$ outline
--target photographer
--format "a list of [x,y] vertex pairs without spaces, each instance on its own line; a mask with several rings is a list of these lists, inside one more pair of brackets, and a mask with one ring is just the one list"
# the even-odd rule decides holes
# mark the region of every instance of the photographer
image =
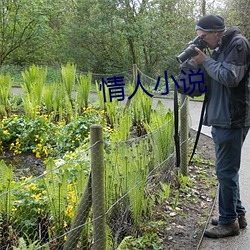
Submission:
[[246,211],[242,204],[240,199],[239,182],[239,174],[242,146],[249,129],[250,123],[250,78],[249,74],[250,70],[250,50],[249,43],[237,27],[232,27],[225,31],[224,19],[219,16],[209,15],[201,18],[198,22],[195,28],[198,36],[204,39],[210,49],[213,50],[212,57],[207,57],[200,49],[194,48],[199,55],[191,57],[199,64],[202,64],[211,79],[209,84],[208,93],[208,100],[203,125],[212,126],[212,136],[215,144],[216,160],[216,172],[219,183],[219,219],[212,219],[212,224],[215,226],[205,231],[206,237],[219,238],[229,236],[238,235],[241,228],[245,228],[247,224],[245,216]]

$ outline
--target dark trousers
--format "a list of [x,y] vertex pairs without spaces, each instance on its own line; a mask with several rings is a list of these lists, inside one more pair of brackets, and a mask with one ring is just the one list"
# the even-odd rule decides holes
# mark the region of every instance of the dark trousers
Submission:
[[242,146],[248,132],[249,127],[229,129],[218,127],[212,127],[212,134],[215,145],[216,161],[216,172],[219,183],[219,224],[230,224],[234,222],[238,216],[245,213],[245,209],[242,204],[240,199],[239,178],[239,173],[241,158],[241,154]]

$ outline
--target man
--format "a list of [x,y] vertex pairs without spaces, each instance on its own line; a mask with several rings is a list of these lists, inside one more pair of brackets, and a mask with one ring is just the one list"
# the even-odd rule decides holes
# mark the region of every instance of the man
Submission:
[[204,125],[212,126],[212,136],[215,144],[216,160],[216,172],[219,183],[219,218],[212,220],[213,227],[205,231],[206,237],[218,238],[235,235],[239,235],[239,228],[245,228],[247,224],[245,216],[246,211],[241,202],[239,188],[239,174],[242,146],[249,129],[250,123],[250,78],[249,74],[250,70],[250,47],[248,41],[241,34],[240,30],[235,26],[225,31],[224,19],[219,16],[209,15],[201,18],[198,22],[195,28],[197,35],[203,38],[207,43],[209,48],[213,50],[212,56],[208,58],[200,49],[194,48],[199,54],[193,58],[197,64],[202,64],[205,70],[211,79],[209,84],[208,97],[206,112],[204,119]]

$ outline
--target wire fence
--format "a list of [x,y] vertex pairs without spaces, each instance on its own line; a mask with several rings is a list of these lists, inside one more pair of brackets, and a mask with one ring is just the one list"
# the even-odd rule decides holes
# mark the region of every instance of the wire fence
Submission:
[[[24,179],[22,184],[14,189],[7,189],[13,180],[13,176],[5,175],[3,184],[7,190],[0,195],[1,209],[12,216],[1,217],[1,249],[12,249],[13,245],[20,245],[22,241],[33,242],[34,249],[62,249],[68,236],[72,231],[74,236],[77,229],[82,231],[77,241],[77,248],[72,248],[72,245],[64,249],[91,249],[93,242],[93,223],[101,218],[93,218],[91,207],[92,200],[86,198],[94,187],[88,185],[89,175],[91,168],[82,161],[66,162],[60,165],[51,161],[47,163],[46,171],[40,176]],[[161,182],[169,182],[171,178],[171,173],[174,167],[173,139],[168,142],[167,152],[159,147],[157,140],[165,140],[162,136],[170,127],[167,123],[158,130],[146,136],[122,142],[105,142],[105,176],[106,212],[108,237],[113,240],[108,249],[116,249],[125,236],[135,235],[136,229],[140,221],[153,216],[153,204]],[[86,192],[83,201],[90,201],[79,210],[82,213],[76,227],[72,228],[70,226],[79,208],[78,207],[81,202],[81,194]],[[165,160],[159,163],[155,154],[159,149],[168,156]],[[89,157],[91,147],[80,154]],[[95,197],[98,203],[101,197]],[[98,235],[98,240],[102,240]],[[3,162],[1,168],[4,168]],[[89,216],[87,219],[86,212]]]
[[[165,199],[166,191],[163,187],[167,188],[176,172],[175,163],[174,136],[174,118],[171,112],[167,121],[157,128],[142,136],[122,141],[113,141],[106,138],[98,139],[87,148],[77,149],[73,158],[69,157],[59,160],[48,159],[45,165],[43,174],[35,177],[24,177],[18,180],[19,186],[12,189],[16,181],[13,169],[2,161],[0,165],[0,192],[0,243],[1,249],[117,249],[129,239],[145,232],[138,230],[140,222],[154,218],[155,214],[155,205]],[[103,159],[100,152],[104,153],[103,163],[104,175],[104,186],[98,182],[93,182],[93,161],[95,161],[94,166]],[[142,77],[142,82],[153,86],[157,81],[138,70]],[[105,194],[104,212],[96,216],[94,208],[103,207],[100,186]],[[187,112],[188,99],[186,98],[181,101],[180,112]],[[186,146],[187,138],[183,137],[181,141],[181,147]],[[97,145],[102,146],[97,153],[92,151]],[[187,124],[184,128],[184,137],[188,131]],[[105,76],[97,74],[96,79]],[[182,119],[187,119],[187,115],[182,115]],[[105,225],[98,223],[104,219]],[[101,229],[97,230],[100,225]]]

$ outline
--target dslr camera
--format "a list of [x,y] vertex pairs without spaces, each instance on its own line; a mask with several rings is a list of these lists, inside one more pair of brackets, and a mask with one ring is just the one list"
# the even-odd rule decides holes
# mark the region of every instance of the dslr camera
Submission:
[[187,60],[187,59],[196,55],[198,55],[199,54],[195,51],[195,47],[199,48],[201,50],[206,49],[208,45],[201,37],[197,36],[190,44],[181,54],[177,56],[177,59],[179,63],[182,63]]

